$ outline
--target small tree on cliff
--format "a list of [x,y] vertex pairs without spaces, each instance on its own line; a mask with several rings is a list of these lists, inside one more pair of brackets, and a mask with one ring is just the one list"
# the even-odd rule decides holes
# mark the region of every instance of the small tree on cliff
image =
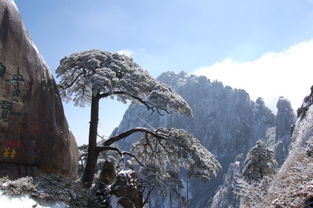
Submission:
[[271,181],[276,172],[275,168],[277,164],[273,157],[274,154],[272,150],[268,148],[266,143],[260,139],[256,144],[248,153],[244,162],[242,173],[243,178],[237,178],[237,194],[240,200],[240,207],[257,207],[262,201],[268,190]]
[[[170,109],[182,115],[191,115],[192,113],[188,104],[177,94],[169,87],[163,83],[153,78],[130,58],[123,55],[109,53],[98,50],[92,50],[72,54],[62,59],[56,72],[57,76],[61,78],[59,85],[60,93],[65,102],[74,101],[75,105],[82,106],[89,104],[91,105],[88,152],[87,161],[83,176],[82,181],[87,187],[91,186],[93,179],[97,161],[100,152],[107,150],[113,150],[121,152],[117,148],[111,147],[112,144],[136,132],[143,132],[157,139],[163,139],[167,137],[158,130],[152,130],[144,128],[137,128],[129,130],[121,134],[108,139],[101,146],[97,146],[97,142],[99,113],[99,102],[101,98],[114,97],[118,100],[125,103],[128,101],[135,103],[140,103],[146,106],[148,110],[159,112],[166,112]],[[214,160],[209,162],[209,164],[216,163],[217,170],[219,167],[218,162]]]
[[242,173],[245,180],[249,182],[254,181],[262,180],[265,176],[273,176],[276,172],[275,167],[277,164],[274,158],[273,157],[274,154],[272,150],[268,148],[265,142],[261,140],[260,140],[258,141],[257,141],[255,146],[250,150],[244,162],[243,172]]

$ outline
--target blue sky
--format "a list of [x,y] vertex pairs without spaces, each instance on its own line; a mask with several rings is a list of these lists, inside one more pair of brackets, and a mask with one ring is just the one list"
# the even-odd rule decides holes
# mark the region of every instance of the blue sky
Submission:
[[[289,52],[292,47],[308,43],[313,39],[313,0],[192,0],[157,0],[88,0],[15,0],[28,31],[53,72],[57,67],[60,59],[74,52],[95,48],[112,52],[123,50],[130,50],[135,61],[155,77],[165,71],[169,70],[178,72],[182,70],[191,73],[203,74],[223,81],[228,72],[224,68],[235,66],[226,62],[230,60],[238,69],[242,66],[256,68],[263,70],[260,66],[267,67],[266,73],[270,73],[277,68],[286,67],[282,65],[277,66],[276,57],[280,57]],[[89,109],[74,107],[70,104],[66,104],[65,109],[68,120],[79,144],[87,142],[89,116]],[[100,126],[102,134],[109,135],[111,130],[118,124],[127,106],[109,100],[102,103]],[[310,48],[301,47],[301,52],[294,52],[300,57],[311,52]],[[275,58],[265,64],[258,60],[269,54]],[[213,70],[226,71],[218,76],[212,75],[206,73]],[[268,91],[251,91],[259,94],[251,97],[266,96]],[[236,87],[242,87],[231,81],[225,79],[226,84]],[[293,76],[292,72],[283,83],[290,83]],[[290,56],[284,56],[278,63],[284,63],[286,59],[290,60]],[[217,64],[222,65],[223,70],[213,68]],[[313,66],[308,57],[306,66]],[[289,92],[279,92],[282,96]],[[273,75],[278,76],[282,73],[278,72]],[[303,73],[310,73],[307,68]],[[251,62],[255,65],[244,65]],[[300,59],[294,59],[296,63]],[[293,103],[299,103],[298,99]]]

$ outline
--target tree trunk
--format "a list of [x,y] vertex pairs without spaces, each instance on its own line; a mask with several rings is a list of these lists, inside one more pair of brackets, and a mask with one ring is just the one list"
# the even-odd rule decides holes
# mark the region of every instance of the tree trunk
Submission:
[[92,97],[91,108],[91,114],[90,121],[89,136],[88,153],[86,166],[84,172],[82,179],[82,181],[85,187],[90,188],[92,184],[96,167],[98,157],[99,153],[96,149],[97,141],[98,122],[99,118],[99,100],[100,100],[99,96],[94,96]]

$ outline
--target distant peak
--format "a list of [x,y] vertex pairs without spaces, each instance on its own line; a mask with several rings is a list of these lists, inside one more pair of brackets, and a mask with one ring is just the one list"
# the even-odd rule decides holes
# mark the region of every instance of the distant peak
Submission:
[[292,109],[290,101],[286,98],[282,96],[280,97],[279,98],[276,105],[278,111],[288,110],[292,111]]
[[189,74],[183,71],[180,72],[176,74],[176,73],[172,71],[169,71],[162,73],[157,79],[173,87],[174,89],[185,85],[187,81],[190,76]]
[[158,78],[158,79],[165,78],[188,78],[189,76],[189,74],[183,71],[182,71],[178,73],[176,73],[172,71],[166,71],[168,72],[163,72]]
[[263,98],[259,97],[256,99],[256,103],[259,105],[265,105]]
[[178,75],[177,73],[178,77],[184,78],[188,78],[189,76],[189,74],[183,71],[179,72]]

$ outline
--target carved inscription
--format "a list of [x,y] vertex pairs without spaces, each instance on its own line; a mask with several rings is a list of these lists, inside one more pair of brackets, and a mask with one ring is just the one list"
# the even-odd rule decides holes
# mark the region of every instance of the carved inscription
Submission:
[[8,118],[11,111],[13,107],[13,104],[11,102],[7,101],[4,101],[4,99],[1,103],[1,110],[0,114],[1,114],[0,120],[4,122],[8,122]]
[[6,81],[14,84],[14,88],[12,96],[13,97],[13,101],[18,102],[19,102],[19,99],[21,95],[21,91],[20,86],[21,82],[22,82],[26,81],[24,80],[22,74],[21,76],[20,71],[18,67],[17,70],[16,74],[14,74],[11,80],[8,80]]
[[[1,86],[0,93],[0,125],[7,126],[10,119],[10,116],[21,116],[21,112],[19,112],[21,102],[24,101],[28,89],[26,83],[25,79],[21,73],[19,68],[17,68],[16,72],[12,75],[10,79],[6,79],[4,78],[0,79],[0,88]],[[2,63],[0,61],[0,78],[5,76],[5,74],[7,70],[6,66]]]
[[6,68],[5,65],[3,65],[0,61],[0,77],[4,76],[5,72],[6,72]]

